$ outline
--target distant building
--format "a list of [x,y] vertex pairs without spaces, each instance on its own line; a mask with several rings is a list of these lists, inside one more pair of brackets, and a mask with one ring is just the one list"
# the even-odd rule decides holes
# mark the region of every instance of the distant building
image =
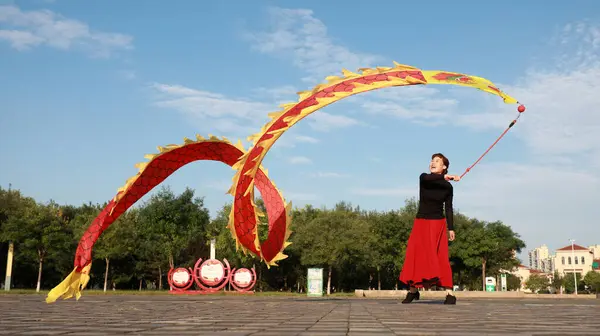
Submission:
[[[564,274],[579,273],[582,277],[589,272],[593,270],[593,266],[595,259],[594,250],[575,244],[572,246],[568,245],[557,250],[554,259],[554,267],[557,272],[564,275]],[[596,249],[599,253],[600,250]]]
[[550,255],[548,247],[545,244],[530,251],[529,252],[529,265],[530,269],[537,270],[546,273],[554,273],[554,266],[553,259]]
[[[530,268],[524,265],[520,265],[510,271],[504,271],[518,277],[521,281],[521,291],[532,292],[524,287],[531,274],[545,275],[551,282],[555,271],[563,276],[576,272],[583,278],[588,272],[593,271],[600,272],[600,245],[594,245],[587,247],[575,244],[573,246],[568,245],[556,250],[554,255],[551,255],[547,246],[543,245],[528,252]],[[560,289],[561,294],[563,289]]]
[[589,248],[593,255],[592,269],[597,272],[600,272],[600,245],[591,245],[593,246],[589,246]]
[[594,260],[595,259],[600,259],[600,245],[593,245],[588,247],[591,252],[592,252]]
[[519,278],[521,283],[521,288],[518,290],[521,291],[531,293],[530,289],[526,288],[526,283],[532,274],[537,274],[547,276],[550,282],[550,275],[539,270],[533,269],[528,267],[524,265],[519,265],[510,272],[508,272]]

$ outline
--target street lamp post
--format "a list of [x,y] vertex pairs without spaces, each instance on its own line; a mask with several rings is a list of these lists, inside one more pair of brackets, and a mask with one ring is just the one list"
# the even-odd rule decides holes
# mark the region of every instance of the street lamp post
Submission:
[[577,281],[575,269],[575,262],[574,245],[574,239],[570,239],[571,244],[572,248],[573,266],[574,287],[575,287],[575,295],[578,295],[577,286]]
[[[9,240],[9,244],[7,258],[5,278],[4,289],[6,291],[10,291],[11,286],[12,274],[12,267],[14,252],[14,242]],[[8,206],[11,207],[12,205],[12,192],[11,188],[12,186],[9,182],[8,193]],[[11,209],[13,208],[8,208]]]

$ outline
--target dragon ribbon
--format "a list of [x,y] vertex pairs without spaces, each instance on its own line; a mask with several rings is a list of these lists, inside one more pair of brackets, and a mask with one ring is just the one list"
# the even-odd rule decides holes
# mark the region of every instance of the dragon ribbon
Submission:
[[258,169],[264,158],[277,139],[289,128],[308,115],[326,106],[349,96],[373,90],[395,86],[435,84],[451,84],[472,87],[499,96],[508,104],[519,103],[515,99],[505,94],[487,79],[458,73],[441,71],[426,71],[394,62],[395,67],[383,67],[360,69],[360,75],[343,69],[343,77],[331,76],[326,78],[327,83],[318,85],[310,91],[299,92],[299,101],[294,103],[282,104],[283,110],[269,114],[271,121],[264,126],[259,133],[251,136],[247,139],[253,142],[253,147],[247,151],[233,167],[237,170],[229,193],[235,197],[231,212],[229,225],[234,226],[236,231],[244,234],[238,238],[246,248],[258,255],[269,265],[283,257],[282,253],[275,254],[274,250],[262,249],[258,236],[255,218],[244,217],[240,215],[240,211],[254,196],[253,186]]
[[[231,166],[243,155],[244,151],[240,141],[234,146],[226,138],[221,139],[211,136],[207,139],[197,135],[195,141],[186,138],[183,145],[168,145],[164,147],[158,147],[159,153],[147,155],[148,162],[143,162],[136,165],[139,171],[135,176],[126,181],[125,186],[119,189],[116,196],[110,201],[93,221],[80,240],[75,254],[74,269],[61,283],[50,291],[46,299],[46,303],[52,303],[61,297],[67,299],[74,296],[79,299],[82,291],[88,283],[92,259],[92,248],[101,233],[105,230],[122,214],[148,192],[163,181],[177,170],[185,165],[194,161],[205,160],[219,161]],[[267,171],[259,168],[256,178],[256,187],[264,198],[269,224],[269,236],[263,243],[265,250],[269,250],[269,246],[281,246],[281,250],[288,245],[286,241],[291,233],[288,229],[290,220],[289,215],[291,204],[286,204],[280,192],[267,176]],[[241,217],[248,217],[255,218],[262,214],[251,200],[247,199],[247,203],[239,209]],[[241,234],[229,226],[234,238]]]
[[[360,74],[342,69],[343,77],[331,76],[326,78],[327,83],[318,85],[310,91],[299,92],[299,101],[281,105],[283,110],[269,114],[272,120],[262,127],[260,132],[247,138],[254,145],[246,152],[239,141],[235,146],[225,139],[197,137],[196,141],[186,139],[184,144],[159,147],[159,154],[145,156],[151,161],[137,164],[138,174],[127,181],[125,185],[94,220],[79,242],[75,257],[73,272],[48,294],[46,301],[50,303],[61,297],[66,299],[75,295],[78,300],[89,279],[89,274],[92,258],[91,254],[93,245],[103,231],[123,213],[144,195],[181,167],[193,161],[210,160],[223,162],[236,170],[231,187],[228,192],[234,197],[229,219],[228,226],[236,243],[236,248],[241,248],[244,253],[252,252],[269,266],[276,266],[278,261],[288,257],[282,252],[289,244],[291,203],[286,203],[281,194],[268,177],[261,164],[269,150],[284,132],[306,116],[326,106],[349,96],[378,89],[397,86],[436,84],[447,84],[471,87],[501,97],[506,104],[514,104],[519,102],[503,92],[486,78],[445,71],[427,71],[394,62],[394,67],[359,68]],[[269,226],[268,238],[260,243],[257,226],[259,213],[254,202],[254,189],[255,185],[263,198],[267,211]],[[521,104],[519,112],[525,111]]]

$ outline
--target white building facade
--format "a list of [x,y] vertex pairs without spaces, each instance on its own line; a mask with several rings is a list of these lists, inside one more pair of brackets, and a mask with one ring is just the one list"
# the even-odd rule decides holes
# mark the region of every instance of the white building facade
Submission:
[[600,245],[593,245],[588,247],[589,249],[592,253],[595,260],[596,260],[600,259]]
[[574,244],[573,246],[569,245],[557,250],[553,260],[555,270],[562,275],[575,273],[579,273],[583,278],[588,272],[593,270],[594,256],[594,252],[589,248]]

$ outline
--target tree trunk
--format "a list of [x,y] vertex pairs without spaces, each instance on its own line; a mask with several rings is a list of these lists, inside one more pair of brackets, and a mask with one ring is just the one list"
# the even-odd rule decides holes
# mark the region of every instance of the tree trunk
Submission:
[[486,275],[486,259],[484,258],[482,258],[482,273],[483,291],[487,290],[486,289],[486,283],[485,279]]
[[380,274],[380,270],[379,266],[377,270],[378,282],[378,290],[381,290],[381,281]]
[[[171,269],[174,269],[174,259],[172,254],[169,254],[169,265]],[[172,286],[169,285],[169,289],[172,290],[173,290]]]
[[139,291],[143,290],[142,289],[142,283],[143,279],[140,279],[139,284]]
[[333,266],[329,265],[328,275],[327,288],[327,295],[330,295],[331,293],[331,283],[332,271],[332,267]]
[[43,258],[42,253],[39,253],[39,266],[37,283],[36,292],[38,292],[40,291],[41,283],[42,272],[43,262]]
[[497,274],[496,277],[496,291],[501,291],[502,287],[501,289],[501,282],[500,280],[501,278],[499,274]]
[[159,277],[158,282],[158,290],[162,290],[162,270],[161,266],[158,266]]
[[108,275],[109,271],[109,258],[105,258],[106,266],[105,272],[104,287],[104,292],[108,291],[107,290]]

